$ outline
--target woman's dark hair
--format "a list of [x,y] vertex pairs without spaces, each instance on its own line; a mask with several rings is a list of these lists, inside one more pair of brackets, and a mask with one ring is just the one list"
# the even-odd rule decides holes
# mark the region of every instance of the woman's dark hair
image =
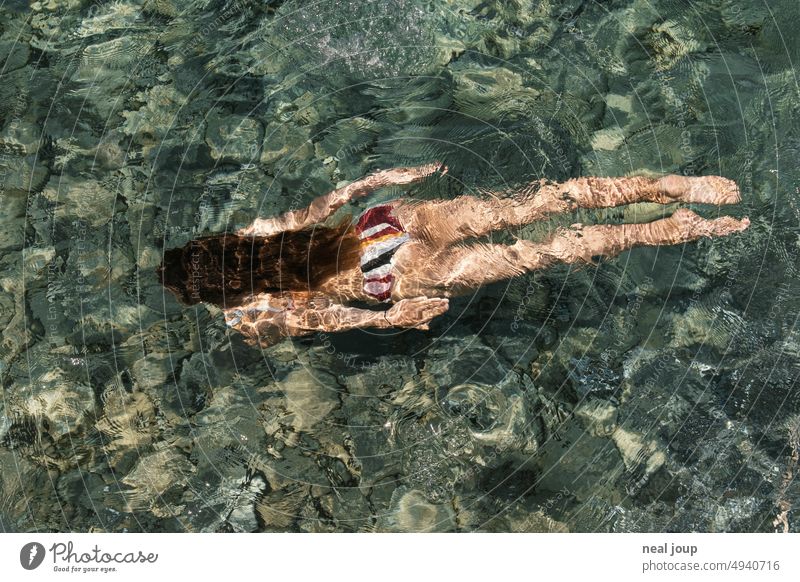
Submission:
[[241,304],[248,296],[264,292],[299,291],[312,291],[339,271],[348,270],[359,263],[359,241],[347,219],[332,227],[319,225],[299,231],[287,231],[266,237],[243,236],[227,233],[194,239],[182,247],[165,251],[163,263],[155,270],[162,284],[173,292],[183,304],[190,305],[202,302],[212,303],[221,307],[231,307]]

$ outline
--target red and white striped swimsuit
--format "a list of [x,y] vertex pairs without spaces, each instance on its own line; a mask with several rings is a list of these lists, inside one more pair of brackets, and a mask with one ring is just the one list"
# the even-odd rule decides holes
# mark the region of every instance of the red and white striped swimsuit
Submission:
[[394,279],[392,271],[393,264],[392,260],[395,252],[409,237],[398,220],[392,213],[392,206],[385,204],[367,209],[359,218],[355,225],[355,229],[361,243],[361,269],[364,276],[363,290],[370,296],[381,302],[389,302],[391,295],[391,289]]

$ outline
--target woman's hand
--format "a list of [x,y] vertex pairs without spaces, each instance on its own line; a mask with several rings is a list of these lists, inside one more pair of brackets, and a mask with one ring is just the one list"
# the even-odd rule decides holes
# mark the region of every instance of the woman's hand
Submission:
[[428,298],[423,296],[410,299],[404,299],[393,305],[385,314],[386,320],[394,327],[414,328],[424,330],[429,329],[428,323],[434,318],[446,312],[449,307],[449,301],[445,298]]
[[378,171],[374,174],[383,184],[390,185],[403,185],[418,182],[434,174],[439,171],[444,175],[447,171],[447,167],[437,161],[433,163],[415,167],[410,167],[396,168]]

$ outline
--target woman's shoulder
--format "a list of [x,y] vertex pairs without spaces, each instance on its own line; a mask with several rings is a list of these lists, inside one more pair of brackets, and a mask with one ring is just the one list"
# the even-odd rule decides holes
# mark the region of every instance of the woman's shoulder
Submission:
[[244,322],[253,322],[257,320],[276,319],[292,312],[311,307],[318,308],[331,302],[331,298],[324,294],[318,293],[290,291],[291,292],[267,293],[261,293],[251,296],[239,305],[222,309],[227,325],[233,327],[237,326]]
[[294,308],[295,301],[292,293],[260,293],[250,297],[240,304],[235,306],[227,307],[222,310],[225,316],[226,324],[231,327],[239,326],[243,321],[253,321],[257,319],[263,319],[271,316],[277,316],[285,312]]

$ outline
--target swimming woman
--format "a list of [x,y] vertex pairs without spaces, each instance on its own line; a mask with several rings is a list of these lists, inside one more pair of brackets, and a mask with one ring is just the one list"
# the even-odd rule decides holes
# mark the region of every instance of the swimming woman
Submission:
[[[306,208],[256,221],[234,234],[226,233],[197,239],[180,248],[166,251],[162,265],[157,269],[161,282],[187,306],[203,301],[222,307],[228,325],[243,333],[248,344],[270,346],[284,337],[361,328],[427,328],[431,320],[448,310],[448,298],[467,293],[488,284],[561,263],[590,263],[595,256],[614,256],[635,246],[680,244],[704,237],[723,236],[747,229],[750,220],[726,216],[708,220],[683,207],[669,217],[644,224],[573,226],[558,229],[543,243],[519,240],[509,246],[476,240],[498,230],[526,225],[552,215],[582,208],[603,208],[638,202],[732,204],[741,200],[735,182],[719,176],[691,177],[672,175],[661,177],[575,178],[560,184],[540,180],[511,197],[478,198],[466,195],[451,200],[419,201],[400,199],[370,207],[352,224],[348,219],[330,227],[324,224],[342,205],[384,186],[410,184],[447,169],[436,163],[418,167],[383,170],[319,197]],[[369,305],[389,304],[386,310],[370,309]]]

